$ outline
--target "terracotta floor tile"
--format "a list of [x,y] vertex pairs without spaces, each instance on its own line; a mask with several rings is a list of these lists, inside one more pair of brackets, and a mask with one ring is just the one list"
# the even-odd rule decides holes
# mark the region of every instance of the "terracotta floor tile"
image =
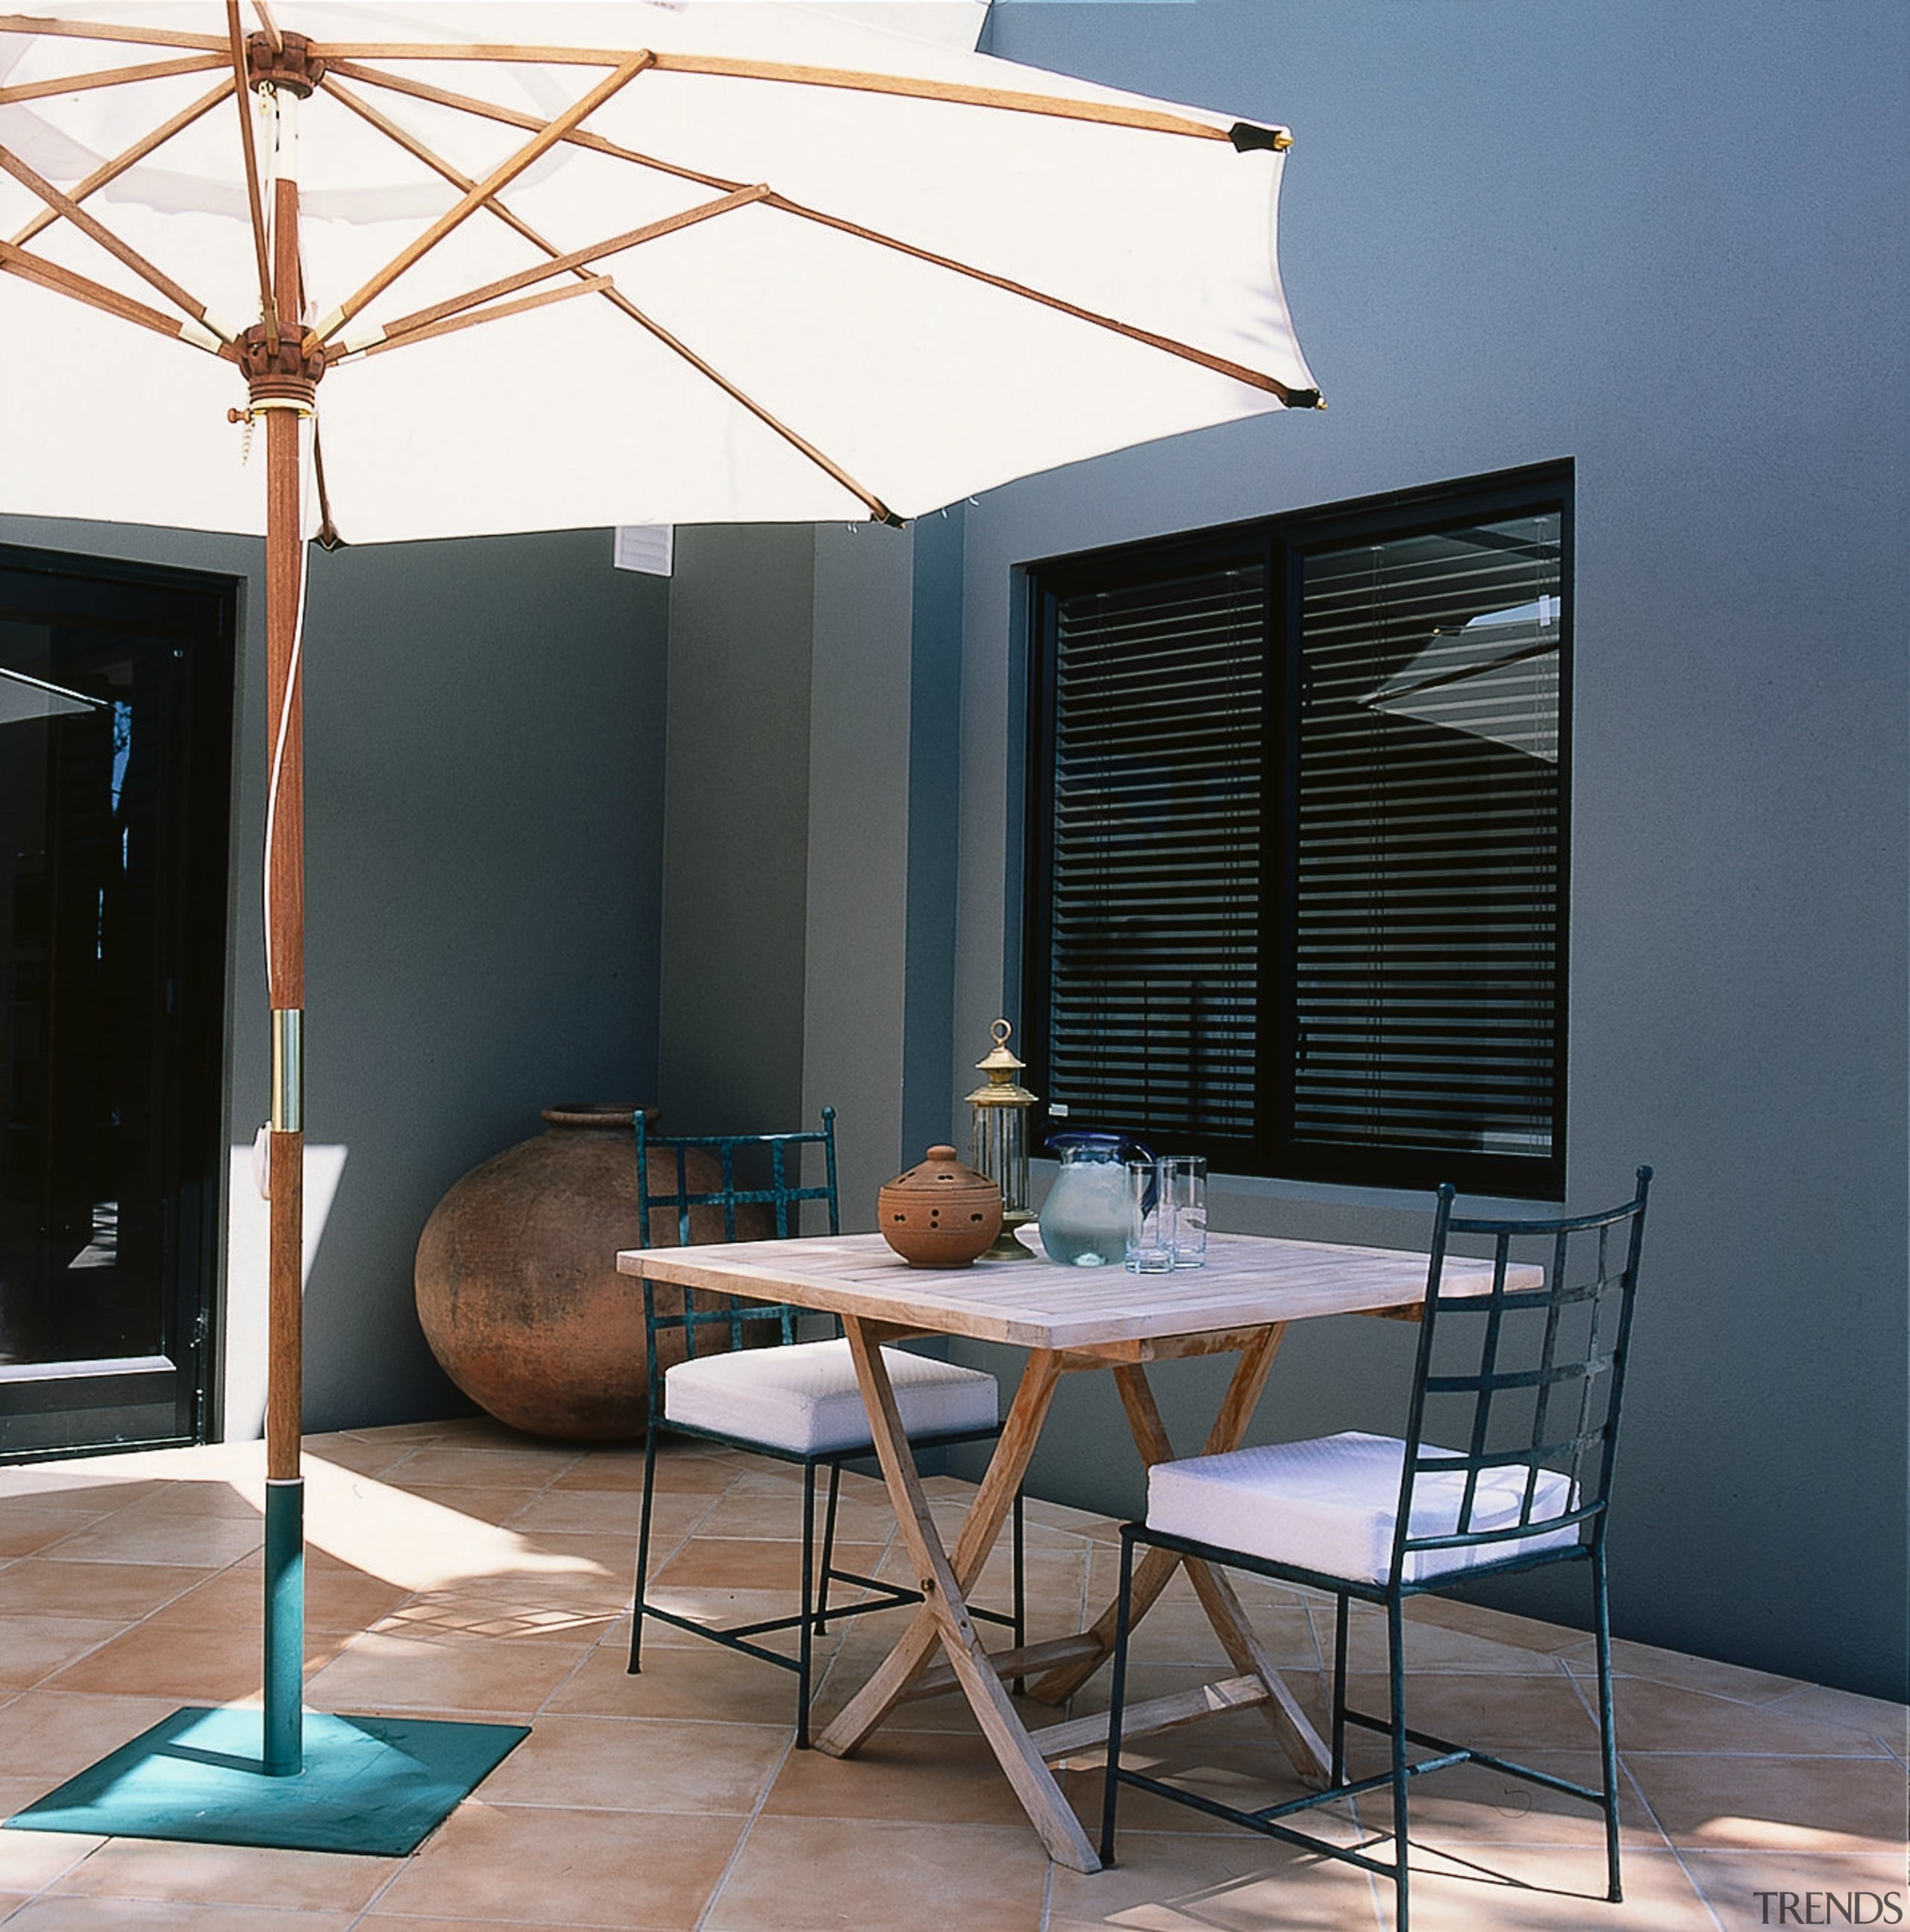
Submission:
[[[47,1678],[48,1689],[116,1696],[158,1694],[191,1704],[218,1704],[247,1698],[260,1691],[263,1667],[263,1617],[259,1610],[224,1628],[176,1615],[170,1608],[159,1611]],[[323,1666],[346,1640],[308,1628],[305,1664],[308,1676]]]
[[1620,1678],[1614,1682],[1614,1696],[1620,1747],[1626,1751],[1730,1753],[1743,1750],[1813,1755],[1875,1755],[1882,1748],[1868,1730],[1812,1714],[1788,1714],[1783,1707],[1749,1705],[1673,1686]]
[[[1791,1719],[1823,1722],[1869,1736],[1899,1758],[1910,1759],[1910,1707],[1825,1687],[1806,1686],[1775,1700],[1767,1707],[1775,1715]],[[4,1581],[0,1580],[0,1594],[4,1594]]]
[[566,1642],[575,1648],[596,1645],[619,1613],[527,1604],[508,1591],[448,1588],[413,1594],[369,1625],[374,1633],[424,1638],[533,1638]]
[[[793,1750],[793,1677],[665,1624],[646,1627],[644,1672],[625,1670],[641,1450],[535,1442],[479,1416],[398,1431],[348,1432],[308,1444],[306,1616],[313,1708],[529,1722],[531,1735],[411,1859],[380,1862],[366,1891],[332,1857],[0,1832],[0,1922],[31,1932],[554,1932],[554,1928],[902,1932],[932,1900],[935,1932],[1265,1932],[1273,1925],[1369,1932],[1391,1923],[1386,1886],[1130,1790],[1123,1796],[1120,1864],[1092,1878],[1051,1867],[959,1695],[903,1704],[852,1760]],[[19,1810],[188,1702],[256,1702],[262,1659],[257,1444],[0,1471],[0,1816]],[[1902,1889],[1910,1712],[1899,1706],[1621,1642],[1619,1700],[1628,1924],[1671,1932],[1756,1924],[1752,1892]],[[1592,1809],[1472,1767],[1425,1779],[1415,1791],[1415,1917],[1424,1932],[1603,1932],[1602,1828]],[[1462,1604],[1422,1600],[1409,1618],[1415,1722],[1594,1781],[1587,1635]],[[724,1621],[787,1612],[799,1492],[787,1467],[677,1440],[659,1459],[660,1599]],[[1035,1503],[1029,1546],[1034,1634],[1071,1630],[1112,1594],[1118,1552],[1109,1518]],[[1239,1712],[1141,1743],[1223,1793],[1296,1790],[1261,1717]],[[1137,1632],[1131,1696],[1179,1689],[1230,1669],[1184,1577]],[[1239,1578],[1255,1628],[1317,1722],[1323,1720],[1329,1599]],[[841,1623],[818,1644],[819,1720],[860,1686],[908,1622],[902,1610]],[[856,1562],[908,1579],[910,1568],[880,1483],[851,1472],[842,1514]],[[1098,1837],[1101,1779],[1085,1768],[1062,1774],[1068,1802]],[[928,1484],[938,1525],[953,1536],[971,1492],[941,1476]],[[991,1556],[980,1599],[1008,1600],[1006,1539]],[[1075,1695],[1070,1716],[1105,1708],[1105,1669]],[[1345,1839],[1361,1829],[1350,1809],[1311,1820]],[[1380,1660],[1371,1622],[1356,1630],[1356,1664]],[[1383,1701],[1383,1679],[1368,1667],[1355,1688]],[[1021,1700],[1032,1726],[1062,1714]]]
[[112,1839],[47,1888],[62,1898],[164,1900],[241,1906],[361,1911],[392,1874],[392,1862],[387,1858],[341,1853],[316,1856],[292,1850],[122,1838]]
[[559,1715],[545,1712],[536,1718],[531,1734],[485,1782],[486,1802],[746,1817],[755,1808],[793,1743],[789,1724],[689,1723],[633,1718]]
[[374,1633],[366,1634],[308,1678],[307,1695],[314,1707],[339,1711],[430,1711],[467,1714],[518,1713],[527,1721],[580,1660],[569,1647],[539,1640],[474,1639],[458,1643]]
[[35,1894],[85,1861],[107,1841],[81,1834],[9,1828],[0,1831],[0,1892]]
[[780,1768],[763,1807],[764,1816],[901,1820],[968,1825],[1027,1826],[1017,1800],[981,1736],[878,1730],[851,1759],[833,1758],[817,1750],[791,1753]]
[[185,1594],[218,1573],[206,1568],[159,1564],[116,1566],[45,1557],[25,1558],[0,1570],[0,1613],[113,1619],[123,1624],[182,1598]]
[[545,1492],[541,1487],[496,1485],[412,1484],[392,1484],[412,1496],[476,1522],[494,1526],[501,1526],[521,1514]]
[[[1743,1702],[1767,1705],[1802,1689],[1797,1680],[1712,1660],[1692,1658],[1653,1646],[1614,1638],[1612,1646],[1614,1676],[1631,1677]],[[1574,1674],[1590,1680],[1596,1676],[1595,1640],[1587,1636],[1557,1654]]]
[[1866,1853],[1903,1846],[1910,1798],[1903,1765],[1890,1758],[1656,1754],[1622,1750],[1623,1761],[1674,1846],[1696,1849],[1743,1849]]
[[[1901,1853],[1816,1852],[1760,1847],[1737,1852],[1685,1851],[1682,1862],[1701,1895],[1708,1901],[1729,1931],[1782,1922],[1780,1901],[1759,1901],[1757,1893],[1818,1894],[1810,1908],[1820,1924],[1862,1924],[1888,1928],[1910,1919],[1910,1882]],[[1802,1896],[1792,1904],[1793,1924],[1803,1918]],[[1834,1894],[1835,1908],[1821,1894]]]
[[[506,1520],[512,1530],[526,1536],[579,1534],[626,1540],[633,1557],[640,1517],[641,1492],[580,1490],[551,1486],[536,1493]],[[714,1498],[706,1492],[659,1492],[654,1500],[652,1539],[674,1540],[704,1522]]]
[[[793,1483],[771,1492],[734,1485],[715,1503],[697,1525],[699,1536],[799,1540],[803,1532],[800,1485]],[[841,1542],[884,1549],[896,1532],[895,1517],[886,1496],[845,1496],[839,1498],[836,1534]],[[815,1531],[819,1544],[824,1525],[826,1481],[818,1482]]]
[[1379,1923],[1370,1880],[1359,1870],[1248,1833],[1218,1828],[1206,1832],[1122,1832],[1113,1866],[1086,1876],[1056,1865],[1053,1870],[1047,1932],[1086,1932],[1091,1928],[1119,1932],[1377,1932]]
[[[1551,1652],[1500,1642],[1469,1630],[1454,1629],[1442,1624],[1408,1620],[1404,1634],[1408,1673],[1482,1672],[1496,1676],[1557,1676],[1558,1662]],[[1387,1642],[1383,1616],[1370,1613],[1350,1619],[1348,1639],[1349,1669],[1355,1672],[1383,1672],[1387,1666]],[[1323,1660],[1330,1664],[1334,1624],[1329,1606],[1315,1612]]]
[[[554,1480],[551,1488],[567,1492],[629,1494],[641,1491],[644,1456],[641,1442],[632,1444],[593,1447]],[[672,1463],[681,1458],[681,1448],[665,1447],[662,1460]]]
[[478,1918],[483,1921],[551,1920],[567,1928],[614,1928],[617,1932],[692,1932],[729,1862],[740,1833],[740,1820],[543,1807],[497,1807],[467,1803],[407,1864],[378,1902],[383,1914]]
[[[737,1589],[788,1590],[793,1598],[800,1580],[800,1544],[792,1541],[698,1536],[680,1546],[668,1562],[652,1572],[656,1588],[677,1592]],[[839,1567],[872,1574],[883,1552],[878,1544],[838,1542],[834,1557]]]
[[16,1775],[29,1769],[43,1780],[36,1796],[50,1790],[155,1725],[179,1707],[179,1699],[161,1696],[74,1695],[59,1690],[41,1689],[0,1702],[0,1766]]
[[348,1910],[322,1911],[161,1900],[59,1898],[38,1899],[4,1922],[10,1932],[348,1932],[358,1922],[358,1914]]
[[1491,1642],[1540,1652],[1563,1652],[1573,1649],[1584,1641],[1584,1633],[1457,1599],[1428,1595],[1413,1598],[1408,1611],[1409,1618],[1472,1634]]
[[61,1670],[118,1634],[122,1625],[116,1621],[78,1618],[0,1614],[0,1690],[27,1690]]
[[579,1452],[572,1448],[524,1439],[519,1442],[488,1442],[467,1443],[436,1442],[422,1444],[405,1460],[388,1471],[381,1480],[391,1486],[410,1490],[419,1486],[542,1487],[574,1464]]
[[158,1485],[154,1479],[134,1472],[131,1458],[108,1457],[0,1466],[0,1504],[10,1508],[17,1503],[89,1510],[98,1514],[121,1508],[141,1496],[152,1493]]
[[1041,1924],[1050,1862],[1024,1822],[999,1826],[766,1816],[753,1826],[704,1922],[703,1932],[874,1932],[931,1924],[965,1932],[1035,1932]]
[[302,1445],[305,1463],[308,1466],[316,1464],[365,1474],[375,1474],[400,1464],[416,1451],[416,1442],[380,1432],[365,1437],[342,1434],[305,1437]]
[[[1414,1932],[1599,1932],[1599,1928],[1638,1928],[1638,1932],[1717,1932],[1717,1922],[1674,1854],[1631,1851],[1620,1860],[1623,1904],[1615,1907],[1607,1900],[1603,1856],[1488,1846],[1464,1870],[1415,1850],[1410,1883],[1410,1915]],[[1393,1926],[1391,1885],[1380,1883],[1383,1929]],[[1755,1921],[1725,1920],[1731,1932]]]
[[[1510,1754],[1536,1744],[1551,1744],[1569,1748],[1596,1748],[1597,1721],[1581,1696],[1578,1688],[1564,1672],[1555,1670],[1550,1676],[1491,1676],[1475,1672],[1409,1672],[1406,1696],[1407,1722],[1413,1726],[1468,1745]],[[1388,1708],[1386,1677],[1353,1674],[1347,1679],[1350,1706],[1379,1715]],[[1630,1743],[1621,1709],[1618,1730],[1621,1747]]]
[[255,1516],[233,1519],[218,1515],[142,1520],[128,1511],[98,1520],[68,1536],[56,1546],[58,1556],[65,1561],[224,1567],[263,1546],[263,1525]]
[[[77,1534],[94,1526],[111,1512],[9,1502],[0,1505],[0,1558],[13,1558],[50,1552]],[[0,1600],[5,1600],[5,1574],[0,1571]]]
[[545,1710],[554,1714],[629,1717],[793,1726],[797,1682],[793,1673],[701,1640],[653,1624],[646,1630],[643,1652],[645,1668],[634,1676],[627,1672],[628,1625],[626,1622],[614,1628],[549,1700]]
[[544,1918],[532,1919],[515,1918],[506,1922],[493,1917],[482,1919],[405,1914],[397,1916],[386,1914],[375,1908],[356,1922],[356,1932],[500,1932],[500,1925],[508,1924],[508,1932],[572,1932],[572,1928]]
[[[305,1564],[305,1618],[308,1633],[337,1636],[353,1635],[373,1624],[410,1594],[404,1586],[332,1562],[318,1552],[308,1552]],[[206,1580],[164,1607],[169,1624],[181,1628],[201,1627],[230,1633],[260,1629],[263,1615],[263,1559],[261,1556],[242,1560]]]

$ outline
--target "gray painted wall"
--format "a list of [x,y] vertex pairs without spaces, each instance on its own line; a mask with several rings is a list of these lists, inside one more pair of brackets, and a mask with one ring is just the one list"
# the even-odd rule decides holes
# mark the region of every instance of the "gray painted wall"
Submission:
[[803,952],[809,823],[810,640],[814,597],[814,533],[809,526],[689,528],[677,532],[671,597],[659,1100],[666,1130],[688,1133],[770,1131],[794,1126],[803,1104]]
[[[1627,1635],[1878,1694],[1905,1695],[1906,659],[1902,219],[1910,17],[1896,1],[1539,8],[1518,0],[1306,6],[1283,0],[1062,7],[999,0],[990,28],[997,53],[1293,125],[1281,243],[1288,296],[1329,410],[1188,437],[993,493],[968,512],[959,1040],[984,1028],[1014,971],[1008,918],[1016,859],[1017,566],[1046,554],[1569,455],[1577,464],[1578,544],[1569,1195],[1578,1204],[1618,1198],[1640,1160],[1659,1169],[1613,1544],[1614,1615]],[[1375,1390],[1398,1384],[1402,1349],[1384,1324],[1338,1322],[1294,1335],[1257,1425],[1270,1438],[1379,1419]],[[1141,1493],[1110,1394],[1077,1378],[1065,1386],[1034,1476],[1041,1492],[1125,1510]],[[1411,1244],[1427,1225],[1424,1204],[1260,1183],[1219,1190],[1220,1226]],[[1206,1378],[1192,1370],[1162,1382],[1189,1433]]]
[[[633,1096],[656,1082],[666,586],[611,567],[608,531],[358,549],[313,558],[306,629],[308,1180],[305,1417],[312,1430],[422,1418],[468,1407],[429,1355],[415,1316],[411,1268],[418,1234],[437,1198],[468,1167],[541,1128],[537,1108],[556,1100]],[[225,1432],[256,1435],[263,1410],[264,1212],[248,1184],[251,1138],[269,1104],[269,1042],[259,910],[264,746],[262,547],[236,538],[5,517],[0,541],[219,572],[241,580],[244,634],[236,717],[227,1138],[233,1148],[226,1306]]]

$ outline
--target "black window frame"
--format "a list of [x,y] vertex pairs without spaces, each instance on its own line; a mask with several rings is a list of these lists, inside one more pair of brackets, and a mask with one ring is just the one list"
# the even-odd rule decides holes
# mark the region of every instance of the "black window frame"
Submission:
[[[1020,974],[1025,1080],[1044,1100],[1035,1120],[1037,1143],[1049,1131],[1107,1128],[1152,1136],[1161,1147],[1206,1153],[1218,1171],[1328,1184],[1419,1190],[1449,1180],[1466,1190],[1514,1198],[1555,1200],[1564,1196],[1567,1109],[1572,635],[1574,591],[1573,467],[1568,460],[1036,562],[1026,566],[1029,648]],[[1558,518],[1557,712],[1555,870],[1552,874],[1550,1106],[1545,1149],[1526,1155],[1461,1147],[1430,1148],[1322,1142],[1296,1130],[1292,1077],[1298,1030],[1299,736],[1305,642],[1301,605],[1308,562],[1359,544],[1401,542],[1532,514]],[[1075,1105],[1054,1112],[1050,962],[1054,937],[1058,622],[1063,600],[1099,591],[1116,597],[1173,576],[1197,579],[1229,569],[1261,573],[1263,679],[1260,710],[1258,961],[1251,1123],[1244,1132],[1179,1132],[1133,1116],[1100,1118]]]

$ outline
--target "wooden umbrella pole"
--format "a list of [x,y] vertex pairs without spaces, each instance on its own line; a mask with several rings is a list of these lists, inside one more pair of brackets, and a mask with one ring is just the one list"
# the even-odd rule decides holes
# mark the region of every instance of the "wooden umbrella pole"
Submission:
[[[273,788],[266,883],[272,1040],[272,1114],[269,1128],[266,1550],[264,1616],[265,1764],[269,1773],[289,1775],[302,1768],[303,1491],[300,1457],[302,1406],[303,926],[302,698],[296,647],[300,598],[299,418],[293,411],[275,408],[266,415],[269,508],[266,574],[269,710]],[[282,339],[296,342],[296,320]]]
[[303,353],[295,131],[296,100],[310,92],[310,80],[294,66],[302,50],[263,48],[259,35],[248,46],[253,86],[272,88],[280,122],[272,233],[270,311],[237,345],[255,413],[266,416],[267,467],[266,602],[269,791],[264,908],[272,1036],[272,1112],[269,1131],[268,1364],[264,1628],[264,1768],[269,1774],[290,1775],[303,1768],[304,1500],[300,1458],[302,1398],[304,889],[302,676],[299,642],[302,601],[302,418],[312,413],[324,358]]

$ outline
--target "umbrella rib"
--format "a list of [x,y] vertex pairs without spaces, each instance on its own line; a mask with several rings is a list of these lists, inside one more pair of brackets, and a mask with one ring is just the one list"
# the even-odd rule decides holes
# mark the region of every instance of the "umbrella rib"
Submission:
[[[446,107],[527,130],[539,129],[545,124],[536,116],[357,63],[328,58],[325,88],[331,92],[332,76],[340,75]],[[733,190],[739,183],[629,149],[592,131],[575,128],[564,137],[571,144],[721,190]]]
[[605,292],[614,286],[608,276],[591,276],[567,286],[486,308],[458,309],[451,313],[420,312],[431,319],[417,321],[407,326],[395,324],[379,340],[354,352],[370,356],[573,299],[580,296]]
[[1287,404],[1296,396],[1304,399],[1299,406],[1311,406],[1315,392],[1293,391],[1277,379],[1191,345],[1110,316],[953,258],[943,256],[885,233],[770,194],[765,205],[963,276],[1196,364],[1276,396]]
[[[217,106],[234,87],[229,74],[208,94],[145,136],[74,188],[72,199],[81,202]],[[12,238],[17,246],[22,246],[61,218],[56,211],[45,208]]]
[[[565,272],[589,273],[589,265],[605,256],[622,252],[732,210],[767,199],[769,190],[760,187],[743,189],[719,200],[658,220],[579,250],[553,254],[551,260],[392,322],[381,332],[386,338],[410,334],[435,322]],[[551,245],[507,215],[512,224],[540,248],[549,249]],[[614,286],[608,277],[593,278],[600,291]]]
[[[701,176],[692,177],[704,185],[731,187],[719,200],[566,255],[493,196],[482,204],[531,244],[551,256],[551,262],[395,322],[386,330],[385,346],[399,346],[390,338],[401,328],[406,343],[424,339],[428,324],[471,302],[481,301],[555,273],[584,271],[585,262],[767,197],[767,190],[726,184]],[[881,500],[786,424],[780,422],[644,314],[606,278],[593,278],[590,286],[682,358],[861,502],[875,519],[890,524],[899,520]],[[440,90],[398,82],[374,69],[349,68],[342,63],[328,66],[323,90],[462,190],[470,188],[467,177],[338,81],[341,72],[372,84],[386,84],[443,104],[482,111],[482,104],[445,95]],[[526,304],[486,311],[482,320],[522,311]],[[599,142],[574,130],[569,138],[595,147]],[[530,126],[542,124],[524,116]]]
[[0,241],[0,271],[14,272],[25,279],[122,319],[146,327],[168,338],[218,353],[221,344],[209,329],[203,329],[203,340],[188,325],[134,298],[31,254],[8,242]]
[[612,302],[632,320],[731,398],[734,402],[822,470],[833,480],[863,502],[875,520],[899,527],[903,520],[874,494],[793,428],[787,425],[632,302],[620,291],[608,291]]
[[618,68],[539,132],[489,176],[467,191],[455,205],[308,334],[305,346],[308,353],[317,350],[355,315],[502,188],[524,172],[572,128],[643,71],[650,57],[645,52],[624,60]]
[[[1148,332],[882,233],[771,194],[764,204],[911,256],[950,272],[963,274],[1220,373],[1272,394],[1292,406],[1317,406],[1317,392],[1293,390],[1278,380],[1170,338]],[[335,74],[510,125],[531,128],[542,124],[531,115],[359,64],[342,61],[328,63],[327,88]],[[617,159],[728,193],[737,192],[743,184],[620,146],[589,130],[575,129],[564,137],[571,142]]]
[[268,43],[275,54],[282,53],[284,47],[284,37],[266,0],[253,0],[253,6]]
[[888,74],[665,52],[657,56],[658,70],[887,94],[1122,127],[1145,131],[1222,141],[1230,140],[1229,130],[1152,109],[1142,109],[1119,103],[1086,100]]
[[194,49],[224,57],[227,44],[224,37],[178,30],[62,20],[30,15],[0,14],[0,32],[106,40],[119,44],[151,45]]
[[215,68],[224,64],[220,56],[207,55],[193,55],[170,61],[64,76],[0,88],[0,106],[26,100],[92,91],[114,86],[168,78]]
[[191,319],[217,333],[203,304],[79,206],[77,202],[62,193],[5,146],[0,145],[0,168],[21,182],[45,203],[184,310]]
[[[1195,138],[1225,141],[1233,139],[1230,129],[1126,103],[1088,100],[884,73],[748,60],[655,50],[650,64],[659,71],[882,94],[1093,122]],[[611,65],[628,57],[625,52],[610,49],[537,45],[363,43],[342,41],[323,48],[327,62],[371,59]]]
[[229,56],[234,80],[236,104],[240,122],[240,143],[246,182],[250,230],[254,244],[261,314],[269,349],[276,356],[281,341],[278,308],[274,291],[257,160],[248,101],[249,80],[237,0],[227,0]]
[[[768,196],[767,187],[739,188],[710,204],[659,220],[585,249],[563,252],[494,196],[485,203],[488,210],[549,258],[548,262],[470,290],[464,295],[394,320],[381,331],[389,338],[561,272],[588,273],[588,263]],[[353,92],[338,84],[328,73],[324,91],[462,192],[474,186],[472,178]],[[368,343],[350,345],[347,354],[371,346]]]

